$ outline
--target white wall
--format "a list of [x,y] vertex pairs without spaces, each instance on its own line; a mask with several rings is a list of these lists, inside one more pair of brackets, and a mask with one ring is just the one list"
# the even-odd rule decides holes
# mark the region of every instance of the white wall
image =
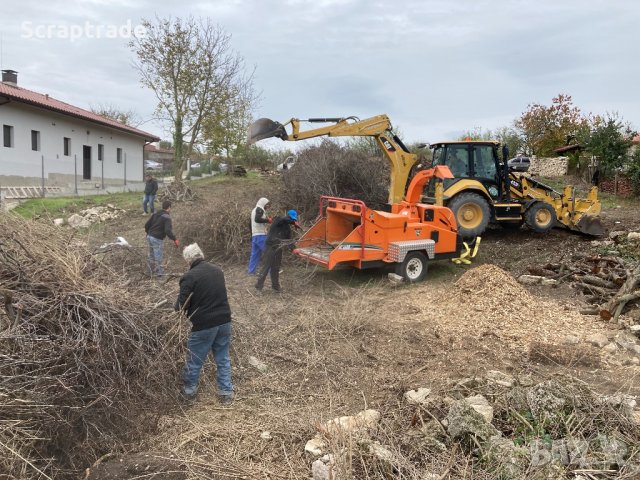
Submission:
[[[91,146],[91,183],[101,182],[103,166],[105,185],[123,185],[126,176],[127,182],[139,182],[143,180],[143,147],[145,142],[142,138],[79,119],[12,101],[8,104],[0,105],[0,128],[4,125],[12,125],[14,132],[14,148],[5,148],[0,129],[0,185],[39,185],[41,181],[41,162],[44,155],[45,184],[65,186],[74,184],[74,156],[76,156],[78,183],[83,181],[83,146]],[[31,143],[31,130],[40,131],[40,151],[33,151]],[[71,138],[71,149],[69,157],[64,155],[63,137]],[[98,144],[104,144],[104,162],[98,161]],[[116,163],[116,148],[122,148],[122,163]]]

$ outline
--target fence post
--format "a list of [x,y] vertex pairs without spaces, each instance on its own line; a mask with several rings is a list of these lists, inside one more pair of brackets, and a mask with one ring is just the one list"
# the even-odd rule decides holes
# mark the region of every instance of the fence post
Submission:
[[77,196],[78,192],[77,175],[77,154],[74,154],[74,192]]
[[42,187],[41,196],[44,197],[45,197],[45,179],[44,174],[45,176],[44,169],[44,155],[41,155],[41,183]]

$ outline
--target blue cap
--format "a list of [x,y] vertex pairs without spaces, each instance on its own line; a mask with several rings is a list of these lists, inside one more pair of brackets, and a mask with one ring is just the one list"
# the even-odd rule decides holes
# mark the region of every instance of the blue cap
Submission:
[[298,217],[298,214],[296,210],[291,210],[287,211],[287,216],[288,214],[289,218],[295,221],[297,221]]

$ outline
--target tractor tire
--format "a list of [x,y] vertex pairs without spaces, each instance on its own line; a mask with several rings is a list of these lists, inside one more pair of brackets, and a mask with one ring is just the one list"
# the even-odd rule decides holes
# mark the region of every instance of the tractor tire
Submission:
[[525,222],[527,226],[537,233],[546,233],[552,229],[556,224],[557,220],[557,216],[553,207],[550,205],[543,202],[535,202],[525,213]]
[[404,279],[408,283],[414,283],[423,280],[428,270],[428,261],[427,256],[422,252],[418,251],[414,251],[407,254],[403,262],[397,265],[396,269],[396,273]]
[[458,232],[462,237],[467,239],[479,236],[485,231],[489,223],[491,212],[489,204],[485,198],[479,194],[470,192],[465,192],[454,197],[447,205],[453,212],[457,223]]

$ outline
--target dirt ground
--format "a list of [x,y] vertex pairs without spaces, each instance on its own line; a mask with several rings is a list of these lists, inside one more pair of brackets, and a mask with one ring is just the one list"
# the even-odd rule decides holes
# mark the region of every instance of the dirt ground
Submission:
[[[204,384],[196,401],[161,419],[159,431],[134,455],[103,462],[90,470],[91,480],[131,478],[204,478],[202,471],[212,478],[308,478],[311,464],[304,454],[304,443],[314,435],[316,423],[372,407],[384,413],[399,407],[405,390],[426,386],[443,395],[455,382],[496,370],[536,381],[562,374],[579,378],[598,392],[640,394],[639,366],[622,357],[611,361],[601,358],[600,351],[583,340],[597,332],[612,338],[619,331],[617,326],[577,312],[584,304],[582,296],[566,285],[523,287],[509,280],[491,285],[478,278],[478,286],[456,284],[467,271],[481,265],[496,265],[516,278],[530,266],[561,261],[578,252],[598,251],[591,239],[559,228],[544,236],[523,229],[516,232],[493,228],[484,235],[479,254],[471,268],[442,261],[430,267],[428,279],[421,284],[394,286],[387,281],[386,272],[342,270],[327,272],[287,257],[281,275],[283,294],[266,289],[261,295],[253,287],[256,278],[246,275],[246,262],[219,261],[225,272],[234,322],[232,360],[237,399],[231,408],[219,405],[214,394],[214,367],[208,363],[203,373]],[[132,288],[153,289],[159,301],[175,302],[178,278],[186,266],[177,251],[167,243],[169,279],[159,284],[142,275],[145,252],[143,225],[146,217],[132,210],[116,221],[91,230],[84,241],[96,246],[123,235],[135,248],[121,268],[134,270]],[[604,210],[603,219],[607,230],[640,230],[638,205]],[[199,191],[201,202],[232,193],[238,184],[209,186]],[[198,207],[198,203],[175,206],[172,215],[179,236],[181,212]],[[450,472],[451,478],[472,478],[456,466]],[[266,365],[263,372],[250,365],[249,357],[257,358]],[[259,184],[246,190],[247,198],[259,198]],[[565,344],[567,335],[581,339],[577,345]],[[562,358],[544,352],[562,349]]]

